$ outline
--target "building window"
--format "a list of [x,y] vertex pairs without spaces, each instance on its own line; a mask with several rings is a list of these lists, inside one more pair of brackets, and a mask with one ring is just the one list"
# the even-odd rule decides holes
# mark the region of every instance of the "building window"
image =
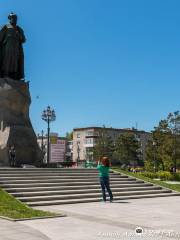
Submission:
[[87,144],[93,144],[94,143],[94,139],[92,138],[88,138],[84,140],[84,143]]
[[86,136],[93,136],[94,135],[94,131],[87,131],[86,134]]
[[80,138],[80,133],[77,133],[77,138]]

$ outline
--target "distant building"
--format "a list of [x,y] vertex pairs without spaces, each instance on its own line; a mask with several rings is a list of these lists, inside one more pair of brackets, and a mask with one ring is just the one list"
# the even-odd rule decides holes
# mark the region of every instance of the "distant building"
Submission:
[[99,132],[103,129],[104,129],[108,136],[110,136],[113,141],[115,142],[116,140],[121,134],[126,133],[134,133],[138,141],[140,141],[140,149],[142,154],[142,158],[145,159],[145,151],[146,145],[151,135],[149,132],[142,131],[128,128],[126,129],[106,128],[98,127],[89,127],[85,128],[75,128],[73,131],[73,162],[89,160],[91,161],[95,160],[93,156],[93,149],[96,144],[96,140],[98,137]]
[[[58,137],[58,134],[56,133],[50,133],[50,155],[49,153],[50,159],[50,163],[60,163],[65,161],[66,160],[66,156],[67,142],[66,138],[62,137]],[[47,136],[43,136],[38,134],[37,139],[37,141],[40,147],[45,154],[44,157],[44,163],[47,163],[47,145],[48,139],[47,141]]]
[[69,161],[73,161],[73,140],[71,141],[67,141],[66,152],[66,160]]

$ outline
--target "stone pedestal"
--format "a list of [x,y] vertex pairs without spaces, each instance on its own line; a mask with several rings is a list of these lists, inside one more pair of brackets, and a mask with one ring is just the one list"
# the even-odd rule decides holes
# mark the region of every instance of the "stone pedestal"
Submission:
[[29,107],[31,103],[31,100],[28,83],[21,81],[17,81],[7,78],[0,78],[0,166],[9,166],[9,159],[8,152],[9,146],[15,145],[17,165],[25,164],[29,164],[38,165],[42,160],[42,153],[37,143],[37,139],[30,120],[29,115]]

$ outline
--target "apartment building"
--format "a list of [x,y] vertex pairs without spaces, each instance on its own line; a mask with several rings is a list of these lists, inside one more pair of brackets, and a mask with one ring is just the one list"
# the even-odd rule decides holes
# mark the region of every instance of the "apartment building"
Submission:
[[134,133],[138,141],[140,141],[141,150],[143,159],[145,158],[145,151],[146,145],[151,135],[149,132],[142,131],[128,128],[126,129],[108,128],[96,127],[89,127],[85,128],[75,128],[73,131],[73,161],[75,162],[79,161],[80,162],[87,160],[89,160],[93,161],[93,147],[94,147],[96,143],[96,138],[97,140],[100,131],[105,131],[107,135],[111,137],[111,139],[115,142],[118,137],[122,134],[127,133]]

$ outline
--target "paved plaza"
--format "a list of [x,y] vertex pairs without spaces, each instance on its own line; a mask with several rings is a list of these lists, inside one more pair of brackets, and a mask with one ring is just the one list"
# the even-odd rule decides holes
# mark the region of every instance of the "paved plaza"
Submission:
[[[166,197],[164,198],[153,198],[130,200],[111,203],[98,202],[94,203],[73,204],[63,205],[58,205],[43,207],[38,207],[38,209],[54,211],[52,212],[66,213],[68,217],[55,218],[51,219],[31,220],[19,222],[11,222],[4,220],[0,220],[0,240],[15,240],[19,239],[34,240],[81,240],[104,240],[127,239],[180,239],[180,214],[179,216],[180,208],[180,197]],[[137,227],[141,227],[143,230],[143,234],[138,235],[134,232]]]

